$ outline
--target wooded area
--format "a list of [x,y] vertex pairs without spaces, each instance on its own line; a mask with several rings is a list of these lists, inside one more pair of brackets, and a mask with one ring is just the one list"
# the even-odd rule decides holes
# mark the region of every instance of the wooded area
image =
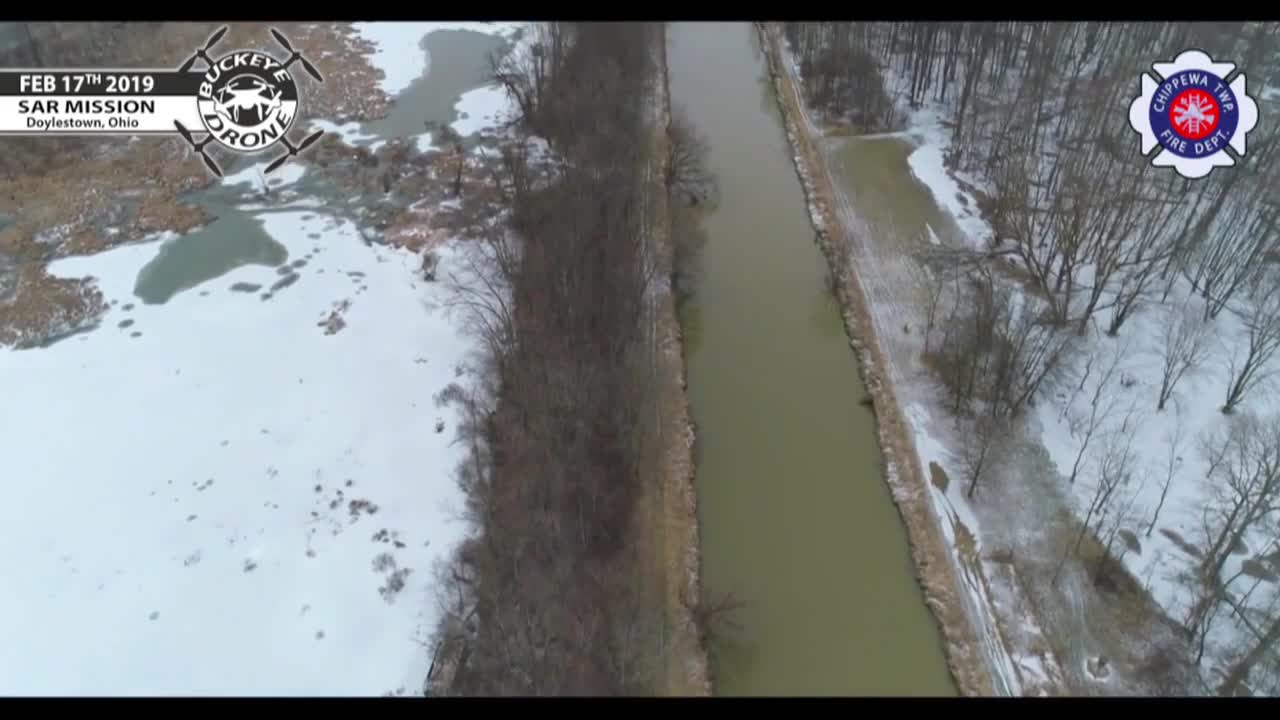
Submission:
[[447,668],[452,680],[428,681],[435,694],[488,695],[652,694],[663,662],[663,606],[637,589],[639,569],[632,527],[642,475],[642,445],[652,433],[652,347],[649,292],[653,270],[646,198],[663,190],[663,179],[651,174],[660,25],[551,23],[534,27],[539,36],[526,54],[508,57],[494,69],[522,112],[521,130],[544,137],[562,161],[554,178],[532,171],[518,145],[505,148],[502,169],[493,179],[510,210],[508,223],[497,223],[484,232],[484,260],[476,265],[466,302],[487,349],[488,385],[468,396],[455,387],[444,400],[462,402],[471,421],[462,429],[470,457],[458,471],[475,535],[464,543],[442,579],[446,609],[437,634],[435,669]]

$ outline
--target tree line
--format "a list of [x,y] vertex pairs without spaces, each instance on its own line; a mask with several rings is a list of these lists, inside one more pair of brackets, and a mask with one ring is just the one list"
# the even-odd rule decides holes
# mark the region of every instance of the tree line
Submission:
[[535,171],[519,143],[506,146],[492,180],[508,210],[504,221],[486,225],[469,277],[458,285],[485,348],[483,383],[472,392],[453,385],[440,400],[461,403],[466,420],[459,432],[469,451],[457,474],[474,531],[441,574],[443,609],[434,644],[436,677],[428,681],[431,693],[467,695],[623,695],[652,693],[662,665],[664,609],[636,590],[638,569],[633,526],[642,481],[642,445],[652,432],[653,366],[649,292],[653,279],[647,198],[663,190],[661,178],[652,173],[657,57],[663,35],[660,24],[552,23],[536,25],[534,43],[495,63],[495,73],[520,111],[520,131],[544,137],[560,159],[553,176]]

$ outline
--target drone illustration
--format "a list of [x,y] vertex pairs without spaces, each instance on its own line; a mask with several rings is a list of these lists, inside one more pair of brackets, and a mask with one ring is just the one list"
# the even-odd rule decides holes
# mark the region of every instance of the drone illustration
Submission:
[[218,92],[216,112],[220,115],[238,125],[254,126],[260,124],[270,117],[271,113],[281,106],[282,91],[270,85],[257,76],[247,74],[233,78]]
[[175,119],[174,124],[179,132],[189,144],[194,152],[198,154],[210,170],[218,177],[222,177],[223,173],[216,163],[204,150],[204,146],[214,139],[213,133],[208,133],[204,139],[198,142],[194,140],[192,133],[183,126],[181,122]]
[[287,148],[287,152],[270,163],[264,171],[264,174],[268,174],[282,165],[290,158],[295,156],[315,142],[324,134],[324,130],[318,130],[307,137],[300,143],[296,147],[290,143],[287,137],[282,137],[281,140]]
[[294,49],[284,35],[274,28],[270,28],[271,33],[290,55],[289,59],[283,63],[283,68],[287,70],[294,62],[300,62],[305,70],[318,82],[323,83],[323,78],[313,65],[298,51]]
[[225,34],[230,26],[223,26],[212,34],[203,47],[196,50],[194,54],[179,67],[178,72],[180,73],[187,72],[197,60],[203,60],[207,66],[212,66],[213,62],[209,57],[207,53]]
[[[284,93],[282,89],[251,73],[246,73],[230,78],[213,96],[213,111],[230,123],[237,126],[255,126],[267,121],[282,105]],[[174,125],[193,150],[216,176],[223,177],[223,172],[205,150],[206,144],[218,138],[206,128],[187,128],[176,119]],[[286,71],[295,63],[301,63],[304,70],[318,82],[325,82],[313,64],[302,55],[278,29],[270,28],[271,34],[290,56],[280,65]],[[230,26],[223,26],[214,32],[202,47],[198,48],[179,68],[179,72],[188,72],[198,59],[211,69],[217,60],[208,54],[228,31]],[[318,129],[295,146],[285,134],[278,139],[287,147],[287,152],[270,163],[263,174],[270,173],[314,143],[325,133]],[[197,142],[193,133],[205,132],[207,137]]]

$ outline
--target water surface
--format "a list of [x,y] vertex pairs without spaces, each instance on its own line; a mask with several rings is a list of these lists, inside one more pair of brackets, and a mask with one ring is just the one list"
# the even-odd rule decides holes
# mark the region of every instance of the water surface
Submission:
[[673,24],[668,51],[672,99],[711,140],[711,160],[721,184],[720,205],[705,219],[709,238],[695,295],[681,308],[688,339],[689,390],[701,448],[697,479],[705,585],[710,592],[734,592],[745,604],[738,618],[743,630],[729,631],[712,648],[712,675],[719,694],[949,695],[956,692],[945,665],[936,624],[915,581],[904,529],[883,478],[872,413],[859,402],[867,395],[826,279],[827,267],[816,244],[754,29],[748,24]]

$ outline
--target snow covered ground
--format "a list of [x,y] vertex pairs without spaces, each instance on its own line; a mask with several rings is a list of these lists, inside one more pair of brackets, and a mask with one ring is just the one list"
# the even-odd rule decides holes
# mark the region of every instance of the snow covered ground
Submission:
[[[1112,339],[1095,327],[1076,344],[1071,369],[1037,406],[1030,424],[1057,469],[1059,482],[1077,517],[1083,519],[1095,494],[1100,437],[1120,431],[1128,409],[1135,408],[1123,430],[1132,436],[1135,455],[1133,480],[1119,492],[1114,509],[1126,512],[1120,526],[1137,536],[1139,549],[1123,553],[1123,562],[1173,620],[1182,622],[1194,600],[1192,586],[1185,579],[1199,560],[1180,547],[1177,539],[1203,546],[1203,512],[1209,501],[1209,484],[1204,480],[1208,466],[1198,440],[1211,432],[1225,432],[1229,419],[1220,412],[1229,382],[1228,361],[1247,341],[1247,331],[1238,315],[1225,311],[1206,326],[1206,359],[1177,385],[1173,399],[1162,413],[1156,410],[1161,378],[1162,335],[1169,315],[1188,303],[1193,313],[1203,312],[1203,300],[1190,298],[1185,281],[1178,283],[1165,304],[1147,301]],[[913,114],[908,124],[919,145],[908,158],[911,170],[932,192],[937,203],[956,219],[972,247],[982,246],[993,232],[977,212],[975,199],[963,190],[941,162],[950,140],[936,108],[926,107]],[[1086,450],[1077,482],[1066,482],[1084,442],[1084,423],[1104,364],[1117,355],[1120,362],[1101,396],[1116,407],[1093,439],[1093,451]],[[1249,639],[1242,622],[1218,621],[1209,638],[1206,667],[1222,662],[1224,650],[1234,656]],[[1247,399],[1240,410],[1268,418],[1280,411],[1280,396],[1261,389]],[[1260,528],[1247,539],[1248,552],[1232,556],[1223,578],[1234,576],[1243,560],[1271,549]],[[1146,531],[1160,501],[1173,437],[1180,437],[1173,455],[1177,460],[1172,483],[1153,533]],[[1239,597],[1259,582],[1255,577],[1242,576],[1229,589]],[[1091,377],[1078,389],[1089,354],[1097,355]],[[1104,327],[1110,322],[1110,311],[1101,311],[1096,322]],[[1098,306],[1107,307],[1115,294],[1107,291]],[[946,454],[936,450],[928,455],[940,461]],[[1118,540],[1112,551],[1119,555],[1123,543]],[[1254,596],[1268,596],[1265,587]]]
[[951,214],[973,247],[980,247],[992,234],[991,228],[982,218],[972,197],[963,189],[944,165],[945,151],[948,143],[940,122],[940,117],[934,108],[920,110],[911,120],[912,127],[921,131],[916,138],[919,145],[907,159],[913,174],[930,188],[938,205]]
[[487,127],[494,126],[505,120],[505,115],[508,105],[508,100],[505,90],[498,86],[494,85],[475,89],[462,95],[456,107],[460,118],[451,124],[451,128],[463,137],[473,134]]
[[[268,286],[280,278],[269,267],[246,266],[207,284],[208,296],[189,290],[163,305],[146,306],[131,297],[138,271],[158,253],[156,241],[58,262],[49,271],[63,277],[95,276],[107,298],[118,301],[100,329],[42,350],[0,352],[6,400],[0,413],[5,439],[4,484],[10,501],[24,509],[0,529],[0,570],[7,579],[0,650],[0,693],[101,694],[195,693],[373,694],[420,687],[428,659],[418,640],[432,627],[428,593],[433,565],[460,536],[451,474],[459,453],[450,443],[453,416],[435,407],[431,396],[451,382],[468,349],[440,304],[447,300],[442,286],[414,282],[415,256],[364,246],[353,225],[300,211],[262,215],[265,230],[296,258],[309,259],[298,280],[269,299],[227,289],[238,282]],[[330,335],[318,324],[345,300],[344,329]],[[384,592],[405,571],[399,592]]]
[[[1186,578],[1200,561],[1181,548],[1175,537],[1204,549],[1203,510],[1211,504],[1208,464],[1199,440],[1213,434],[1226,432],[1232,419],[1220,412],[1230,380],[1228,365],[1231,355],[1247,343],[1247,331],[1240,317],[1226,311],[1206,326],[1206,359],[1176,385],[1173,398],[1163,411],[1156,410],[1162,375],[1163,330],[1167,320],[1188,302],[1192,312],[1200,313],[1202,300],[1187,300],[1187,286],[1180,284],[1167,305],[1154,305],[1139,312],[1113,339],[1095,330],[1089,336],[1091,347],[1080,352],[1096,354],[1094,371],[1082,390],[1067,377],[1056,389],[1053,403],[1043,403],[1036,409],[1043,442],[1062,475],[1067,477],[1084,443],[1091,399],[1102,381],[1098,371],[1118,356],[1116,376],[1100,390],[1105,404],[1117,404],[1092,442],[1124,428],[1133,441],[1135,473],[1129,485],[1120,490],[1115,509],[1130,508],[1122,525],[1138,537],[1140,550],[1124,554],[1124,563],[1174,619],[1183,620],[1195,599]],[[1097,487],[1097,473],[1091,462],[1072,488],[1078,517],[1084,517]],[[1244,539],[1248,550],[1233,557],[1223,575],[1231,577],[1245,558],[1272,550],[1264,528],[1258,527]],[[1264,417],[1274,416],[1280,409],[1275,393],[1260,390],[1247,397],[1240,410]],[[1219,652],[1247,639],[1233,623],[1220,623],[1210,640]],[[1149,522],[1156,512],[1167,475],[1170,450],[1174,458],[1173,478],[1153,533],[1146,534]],[[1230,590],[1242,596],[1257,578],[1239,577]],[[1126,426],[1125,415],[1131,407],[1136,410]],[[1074,378],[1083,376],[1078,366]]]
[[[287,248],[290,270],[249,264],[152,306],[133,297],[138,275],[172,236],[50,264],[53,276],[93,277],[112,306],[98,328],[39,350],[0,350],[1,486],[19,512],[0,528],[0,569],[7,591],[0,596],[0,694],[138,694],[359,695],[420,692],[430,659],[426,643],[434,626],[433,570],[465,533],[453,474],[462,450],[454,444],[455,411],[437,406],[434,396],[451,383],[469,383],[466,364],[474,347],[451,309],[448,284],[423,282],[416,254],[364,243],[357,224],[324,214],[323,203],[305,197],[284,209],[247,205],[269,236]],[[391,22],[360,27],[382,41],[375,62],[401,88],[399,70],[425,70],[417,40],[428,30]],[[451,242],[438,251],[445,276],[467,250]],[[223,180],[227,186],[256,185],[261,162]],[[302,177],[301,167],[289,162],[270,177],[288,186]]]
[[344,143],[355,146],[366,145],[370,147],[372,151],[376,151],[375,145],[380,145],[376,135],[368,134],[363,131],[360,123],[356,121],[350,121],[341,125],[325,119],[314,119],[310,121],[308,130],[319,130],[338,135]]

